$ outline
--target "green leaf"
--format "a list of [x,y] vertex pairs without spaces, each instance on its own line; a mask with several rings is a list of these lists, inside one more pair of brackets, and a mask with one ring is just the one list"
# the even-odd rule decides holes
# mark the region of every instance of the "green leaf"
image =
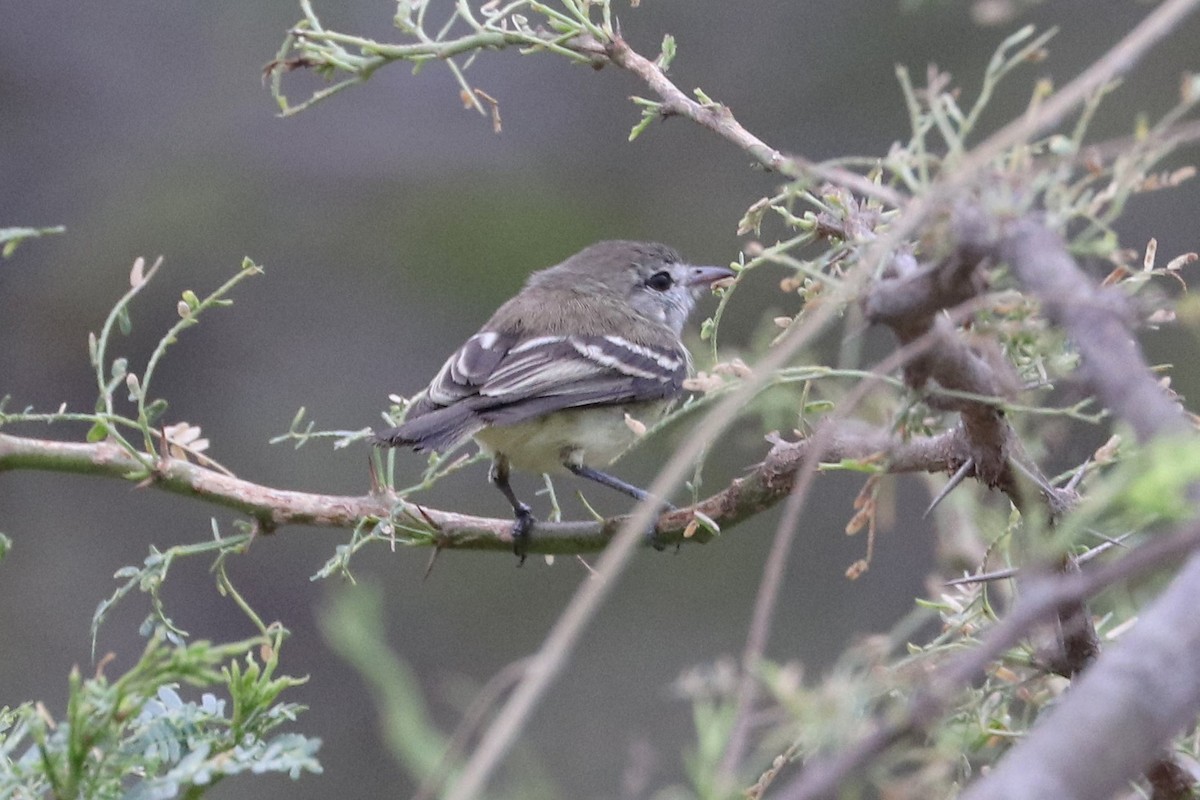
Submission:
[[[271,734],[280,726],[294,721],[304,707],[263,697],[246,725],[238,725],[228,700],[218,696],[223,686],[222,667],[252,654],[266,643],[260,638],[225,644],[205,642],[172,644],[166,632],[155,628],[140,660],[129,672],[114,676],[99,674],[85,680],[77,669],[71,672],[66,716],[56,725],[40,704],[26,703],[14,709],[0,709],[0,798],[53,797],[124,798],[128,800],[163,800],[167,798],[197,798],[227,775],[277,773],[296,779],[306,772],[321,773],[321,767],[315,756],[321,741],[295,733]],[[286,689],[296,679],[278,678],[270,683]]]
[[654,63],[664,72],[669,69],[670,65],[676,54],[676,41],[672,35],[668,34],[664,36],[659,56]]
[[631,130],[628,140],[633,141],[645,131],[651,123],[658,119],[660,115],[657,108],[644,108],[642,114],[642,118]]
[[4,258],[10,257],[17,247],[27,239],[38,238],[45,235],[58,234],[65,232],[65,227],[61,226],[38,228],[18,227],[0,228],[0,255]]
[[86,437],[86,441],[90,443],[95,443],[103,441],[107,438],[109,429],[106,423],[102,421],[97,421],[88,431]]
[[11,548],[12,544],[11,538],[0,532],[0,561],[4,560]]
[[145,422],[152,426],[157,420],[164,413],[168,406],[168,402],[164,399],[158,398],[145,407]]
[[121,333],[125,335],[129,335],[131,331],[132,327],[131,319],[128,310],[128,306],[121,306],[118,310],[116,320]]

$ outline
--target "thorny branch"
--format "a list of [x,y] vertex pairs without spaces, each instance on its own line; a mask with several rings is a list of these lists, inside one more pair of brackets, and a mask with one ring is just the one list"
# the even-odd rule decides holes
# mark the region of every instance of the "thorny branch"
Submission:
[[[966,686],[983,674],[990,664],[1026,636],[1033,627],[1055,615],[1057,608],[1063,604],[1081,601],[1110,586],[1173,562],[1200,546],[1200,525],[1193,524],[1184,530],[1155,540],[1134,550],[1119,560],[1107,563],[1087,572],[1066,575],[1044,572],[1029,577],[1019,605],[988,631],[981,645],[954,657],[937,670],[907,702],[904,709],[887,721],[877,720],[871,732],[855,743],[830,756],[811,760],[798,778],[777,794],[785,800],[809,800],[831,796],[846,779],[889,747],[933,724]],[[1014,793],[1009,797],[1104,797],[1112,794]],[[1073,754],[1062,759],[1076,762],[1084,769],[1094,768],[1098,762],[1079,759]],[[1111,740],[1092,737],[1099,747],[1109,746],[1105,753],[1112,753]],[[1148,763],[1144,762],[1128,770],[1122,781]],[[1081,736],[1091,736],[1091,728],[1078,731]],[[1138,690],[1147,695],[1143,683]]]
[[[1186,624],[1179,619],[1181,601],[1189,608],[1200,585],[1200,556],[1193,556],[1191,563],[1153,607],[1120,646],[1099,657],[1060,706],[1035,732],[1039,743],[1028,740],[973,790],[972,797],[1107,797],[1132,775],[1157,763],[1164,743],[1200,710],[1200,680],[1170,681],[1178,697],[1167,705],[1147,696],[1144,668],[1130,669],[1129,658],[1144,658],[1143,664],[1167,664],[1178,657],[1179,641],[1200,641],[1200,621],[1190,612]],[[1060,237],[1031,216],[1005,222],[981,216],[976,207],[964,204],[955,221],[962,252],[1008,264],[1021,281],[1040,298],[1048,315],[1066,329],[1082,352],[1081,379],[1145,440],[1171,434],[1192,436],[1180,409],[1153,377],[1129,329],[1131,321],[1116,295],[1095,287],[1077,265]],[[1084,575],[1073,569],[1059,575],[1050,599],[1031,590],[1027,579],[1022,604],[991,632],[987,645],[946,665],[910,703],[898,721],[879,723],[872,734],[833,757],[813,759],[781,795],[789,800],[825,797],[856,770],[902,738],[934,723],[962,686],[979,676],[997,652],[1028,633],[1031,625],[1051,614],[1059,614],[1061,624],[1080,622],[1085,597],[1109,583],[1097,582],[1099,574],[1127,576],[1131,571],[1164,565],[1157,548],[1147,545],[1107,568]],[[1119,730],[1133,719],[1143,727],[1117,758],[1108,757]],[[1173,555],[1195,545],[1198,529],[1193,525],[1171,539]],[[934,287],[939,279],[928,271],[913,270],[907,278]],[[1080,755],[1080,748],[1102,748],[1091,758]],[[1084,661],[1070,672],[1081,671],[1095,651],[1084,652]],[[1162,635],[1166,627],[1154,614],[1170,620],[1170,635]],[[1064,770],[1065,761],[1080,765],[1081,770]],[[946,263],[953,273],[959,262],[953,259]]]

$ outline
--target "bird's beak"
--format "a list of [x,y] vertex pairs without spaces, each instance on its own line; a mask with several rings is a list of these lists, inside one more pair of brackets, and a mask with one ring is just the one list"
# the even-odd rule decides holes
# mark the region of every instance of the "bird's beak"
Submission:
[[716,281],[734,277],[736,273],[729,268],[713,266],[692,266],[687,269],[686,285],[693,288],[709,287]]

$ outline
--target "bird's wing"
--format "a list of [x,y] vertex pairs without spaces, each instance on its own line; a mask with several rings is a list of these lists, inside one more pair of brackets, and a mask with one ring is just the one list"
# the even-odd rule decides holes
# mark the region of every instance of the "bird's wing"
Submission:
[[635,343],[615,335],[551,335],[522,339],[514,334],[484,331],[473,336],[445,363],[424,394],[412,406],[403,425],[379,436],[389,444],[406,444],[439,451],[488,424],[511,425],[563,409],[594,405],[609,405],[666,399],[679,393],[689,370],[689,356],[682,346],[659,347]]
[[[483,331],[471,337],[443,366],[421,399],[430,406],[446,407],[468,399],[477,410],[542,397],[562,397],[562,407],[605,402],[605,389],[616,392],[607,402],[624,402],[653,399],[678,392],[689,369],[688,354],[679,345],[666,348],[637,344],[615,335],[550,335],[520,340],[515,335]],[[583,403],[572,402],[585,397]]]
[[601,386],[615,381],[629,382],[632,389],[658,396],[664,387],[678,389],[687,374],[689,356],[677,345],[667,349],[637,344],[615,335],[569,336],[550,335],[524,340],[512,346],[492,368],[477,393],[501,402],[551,395],[591,394]]
[[[453,354],[446,361],[430,384],[421,401],[432,407],[446,407],[477,394],[502,362],[519,339],[518,334],[481,331],[471,337]],[[415,406],[410,416],[417,410]]]

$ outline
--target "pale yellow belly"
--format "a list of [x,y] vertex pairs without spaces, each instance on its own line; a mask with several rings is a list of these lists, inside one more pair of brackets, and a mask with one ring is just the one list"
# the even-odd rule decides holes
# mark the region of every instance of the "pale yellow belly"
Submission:
[[647,425],[653,424],[665,409],[660,403],[624,406],[569,409],[515,425],[490,427],[479,432],[474,437],[484,450],[491,454],[504,454],[514,467],[534,472],[549,473],[564,472],[563,462],[601,468],[611,463],[636,441],[637,436],[626,421],[626,413]]

